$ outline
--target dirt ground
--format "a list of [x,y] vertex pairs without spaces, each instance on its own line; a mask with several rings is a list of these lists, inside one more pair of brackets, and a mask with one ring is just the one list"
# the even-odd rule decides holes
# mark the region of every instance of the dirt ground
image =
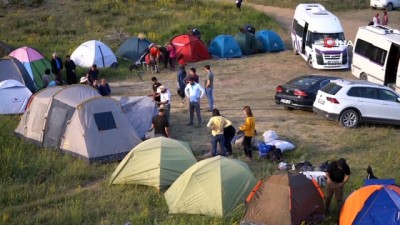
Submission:
[[[277,20],[287,32],[279,34],[286,44],[288,50],[278,53],[266,53],[238,59],[224,60],[210,60],[191,64],[186,68],[197,67],[200,78],[200,84],[204,84],[205,73],[203,69],[205,64],[210,64],[215,76],[215,85],[214,90],[215,108],[219,109],[222,115],[231,120],[236,128],[244,121],[243,106],[248,105],[252,108],[256,121],[256,128],[259,134],[256,138],[262,140],[263,131],[275,130],[282,139],[290,141],[299,147],[306,145],[311,140],[325,151],[335,152],[337,145],[329,140],[332,133],[341,134],[346,130],[333,121],[328,121],[311,112],[297,110],[291,111],[284,110],[282,106],[276,105],[274,99],[276,87],[292,78],[302,74],[328,74],[354,80],[350,70],[343,71],[317,70],[309,68],[304,60],[299,56],[294,55],[290,48],[290,28],[294,10],[251,4],[247,3],[244,7],[253,7],[266,13]],[[208,152],[210,148],[210,130],[205,126],[212,114],[207,110],[207,100],[205,95],[201,102],[203,125],[200,129],[186,126],[189,120],[188,103],[182,104],[176,92],[176,71],[165,70],[156,75],[161,83],[167,86],[172,93],[171,126],[172,138],[189,142],[198,157]],[[151,80],[152,74],[145,74],[142,81],[136,76],[128,75],[126,80],[110,83],[114,95],[136,96],[145,95],[151,92]],[[358,27],[366,25],[378,10],[366,9],[336,13],[345,31],[346,40],[354,40]],[[389,13],[389,24],[396,28],[400,26],[400,12],[393,11]]]

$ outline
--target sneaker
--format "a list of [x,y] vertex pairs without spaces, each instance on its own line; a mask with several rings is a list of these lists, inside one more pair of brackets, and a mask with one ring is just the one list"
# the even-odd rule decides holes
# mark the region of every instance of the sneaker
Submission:
[[188,123],[187,126],[193,126],[193,123]]

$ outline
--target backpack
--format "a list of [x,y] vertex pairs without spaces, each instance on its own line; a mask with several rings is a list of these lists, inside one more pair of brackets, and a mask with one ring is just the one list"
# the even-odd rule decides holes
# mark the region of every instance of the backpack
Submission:
[[278,162],[282,160],[283,159],[283,155],[281,151],[281,149],[277,148],[276,148],[272,150],[267,153],[267,159],[272,162]]

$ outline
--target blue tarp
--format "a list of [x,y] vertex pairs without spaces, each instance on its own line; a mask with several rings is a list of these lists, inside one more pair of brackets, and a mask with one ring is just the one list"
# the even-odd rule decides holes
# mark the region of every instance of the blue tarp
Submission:
[[234,36],[228,35],[219,35],[213,39],[208,50],[211,55],[220,57],[221,58],[230,58],[241,57],[242,53],[240,48],[238,44],[233,37]]
[[267,52],[277,52],[282,51],[285,49],[284,44],[282,40],[278,34],[271,30],[262,30],[256,32],[256,38],[261,42],[263,46],[263,50]]

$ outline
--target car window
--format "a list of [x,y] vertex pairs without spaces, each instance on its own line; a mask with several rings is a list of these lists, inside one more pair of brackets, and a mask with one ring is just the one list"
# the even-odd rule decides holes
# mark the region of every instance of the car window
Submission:
[[321,90],[322,91],[329,94],[334,95],[341,89],[342,89],[342,86],[338,85],[337,83],[331,82],[330,83],[324,86]]
[[375,88],[369,87],[359,87],[359,97],[373,99],[378,99],[378,95],[377,91],[379,91]]
[[379,89],[379,96],[381,100],[388,101],[397,102],[398,96],[394,93],[391,91],[383,89]]
[[300,86],[311,86],[318,82],[318,80],[314,78],[306,77],[302,77],[300,78],[294,79],[289,82],[291,85]]
[[359,96],[359,88],[357,87],[352,87],[347,93],[348,96],[357,97]]
[[325,80],[321,82],[320,85],[321,88],[325,86],[330,83],[330,80]]

